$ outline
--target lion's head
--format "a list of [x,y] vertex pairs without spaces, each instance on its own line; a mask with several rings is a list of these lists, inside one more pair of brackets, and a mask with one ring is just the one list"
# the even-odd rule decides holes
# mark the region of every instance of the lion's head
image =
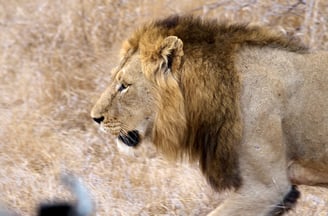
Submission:
[[112,79],[110,85],[103,93],[92,109],[91,115],[101,126],[103,130],[112,134],[117,137],[118,144],[124,143],[126,145],[133,147],[137,146],[141,139],[147,136],[149,136],[154,119],[155,111],[153,89],[151,82],[147,80],[142,72],[140,57],[139,53],[133,53],[131,54],[126,54],[117,68],[112,71]]
[[[148,53],[137,50],[132,41],[127,41],[124,46],[123,51],[123,56],[119,66],[112,71],[112,81],[109,86],[101,96],[91,111],[91,115],[96,122],[100,123],[102,129],[112,134],[117,137],[117,142],[120,147],[124,144],[130,147],[136,147],[141,141],[152,137],[154,131],[153,126],[154,120],[159,118],[158,110],[162,108],[168,113],[183,112],[183,100],[181,96],[178,98],[174,96],[179,87],[177,82],[177,78],[173,76],[172,70],[176,65],[178,61],[172,62],[173,55],[172,54],[174,49],[174,57],[183,56],[181,40],[173,36],[169,36],[161,41],[158,48],[159,52],[157,56],[152,53]],[[162,107],[158,102],[160,92],[156,83],[166,85],[166,94],[171,97],[166,99],[166,107]],[[181,114],[179,118],[168,119],[165,116],[163,121],[180,121],[184,126],[184,114]],[[179,110],[174,109],[176,101],[171,104],[169,100],[179,100]],[[180,130],[183,128],[176,128],[173,130]],[[163,126],[167,123],[162,122]],[[169,131],[174,128],[168,128]]]

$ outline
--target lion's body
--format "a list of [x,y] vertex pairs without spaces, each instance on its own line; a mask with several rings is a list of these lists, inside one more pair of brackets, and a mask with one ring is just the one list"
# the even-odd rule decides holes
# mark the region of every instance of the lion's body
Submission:
[[[328,53],[306,53],[302,54],[269,48],[247,47],[238,54],[236,63],[242,85],[241,98],[241,103],[243,123],[243,138],[240,156],[242,161],[240,169],[244,176],[257,176],[251,180],[245,192],[250,194],[257,190],[267,196],[267,206],[269,206],[274,193],[278,191],[282,194],[286,191],[291,181],[295,184],[306,184],[311,185],[328,184],[328,88],[326,84],[328,80]],[[259,204],[257,194],[254,200],[248,200],[250,206],[255,207],[248,215],[265,215],[265,209],[257,208],[255,203],[262,205],[266,202]],[[255,186],[258,179],[260,184]],[[262,191],[259,185],[263,186]]]
[[192,161],[198,161],[201,169],[208,181],[215,189],[236,188],[236,193],[221,206],[212,212],[213,215],[282,215],[285,209],[273,208],[280,203],[284,203],[288,209],[297,198],[297,193],[291,189],[291,182],[301,184],[328,184],[328,84],[328,53],[311,53],[297,41],[265,28],[238,25],[218,24],[212,21],[203,21],[190,17],[173,17],[146,25],[137,31],[124,45],[123,58],[119,66],[113,73],[113,81],[93,108],[91,115],[110,132],[119,136],[118,143],[133,146],[137,145],[141,139],[150,139],[163,153],[172,158],[188,158]]
[[[242,81],[243,89],[241,98],[244,121],[244,128],[245,134],[256,134],[252,125],[247,125],[246,123],[266,121],[270,115],[274,115],[279,116],[283,139],[286,148],[287,158],[291,161],[297,162],[308,166],[311,164],[319,169],[323,167],[327,170],[328,158],[328,74],[328,53],[326,52],[299,54],[280,50],[249,48],[240,53],[238,60],[240,76]],[[268,129],[262,126],[261,129]],[[262,117],[260,112],[264,112]]]

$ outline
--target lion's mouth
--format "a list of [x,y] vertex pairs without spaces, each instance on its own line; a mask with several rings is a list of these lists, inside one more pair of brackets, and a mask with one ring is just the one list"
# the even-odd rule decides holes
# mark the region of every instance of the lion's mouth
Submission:
[[132,130],[134,131],[130,131],[127,133],[123,133],[125,134],[121,133],[119,134],[118,139],[128,146],[130,147],[134,147],[137,146],[140,141],[140,136],[137,130]]

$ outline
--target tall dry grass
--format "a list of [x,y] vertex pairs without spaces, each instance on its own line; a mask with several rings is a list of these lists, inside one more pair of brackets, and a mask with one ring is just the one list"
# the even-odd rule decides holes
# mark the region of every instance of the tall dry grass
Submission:
[[[216,194],[208,186],[196,167],[192,165],[168,163],[149,146],[144,146],[138,153],[140,157],[130,158],[118,153],[111,137],[99,132],[96,125],[90,120],[89,113],[92,105],[109,81],[109,71],[117,61],[117,50],[122,40],[138,25],[149,19],[175,13],[192,13],[200,16],[239,21],[250,21],[274,26],[288,33],[293,32],[314,49],[328,49],[328,2],[324,0],[292,0],[260,1],[252,0],[180,1],[164,0],[160,1],[142,0],[69,0],[0,0],[0,178],[0,203],[22,215],[33,215],[36,203],[58,197],[66,200],[73,199],[58,182],[59,174],[65,171],[70,171],[79,175],[91,191],[97,206],[97,215],[204,215],[217,206],[227,194]],[[298,207],[289,215],[326,215],[328,210],[328,200],[327,189],[320,188],[302,187],[303,196]]]

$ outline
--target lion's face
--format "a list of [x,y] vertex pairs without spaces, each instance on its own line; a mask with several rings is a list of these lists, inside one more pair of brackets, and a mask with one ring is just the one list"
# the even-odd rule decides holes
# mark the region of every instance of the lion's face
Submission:
[[139,54],[136,53],[131,56],[123,59],[118,67],[113,70],[111,83],[101,96],[94,106],[91,112],[91,117],[97,122],[98,122],[103,130],[117,137],[117,143],[119,146],[123,143],[128,146],[135,147],[143,139],[148,136],[149,136],[154,119],[154,97],[152,93],[151,83],[146,78],[142,72],[141,64]]
[[126,146],[135,147],[143,140],[148,139],[154,143],[162,142],[167,144],[168,148],[177,147],[184,134],[185,120],[183,100],[178,81],[178,70],[183,53],[181,40],[174,36],[170,36],[160,40],[152,51],[148,53],[148,48],[144,48],[141,43],[140,50],[129,48],[132,44],[127,43],[123,56],[124,57],[117,68],[113,70],[111,83],[94,106],[91,112],[91,117],[98,122],[103,130],[117,137],[117,143],[120,150],[131,152]]

